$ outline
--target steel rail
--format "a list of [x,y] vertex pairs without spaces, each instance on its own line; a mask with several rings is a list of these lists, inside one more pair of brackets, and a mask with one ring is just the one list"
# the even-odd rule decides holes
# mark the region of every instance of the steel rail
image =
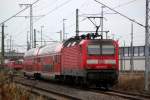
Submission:
[[117,90],[110,89],[109,91],[103,90],[92,89],[88,90],[90,91],[98,93],[103,94],[114,96],[115,96],[127,99],[134,100],[150,100],[150,95],[140,94],[136,93],[133,93],[129,92],[131,93],[128,92]]
[[[130,92],[131,93],[124,91],[117,90],[111,89],[106,91],[105,89],[105,91],[101,89],[97,88],[92,88],[86,89],[86,90],[80,87],[81,88],[74,86],[70,86],[68,87],[73,88],[81,90],[88,92],[91,92],[101,94],[112,96],[114,96],[127,99],[136,100],[148,100],[150,99],[150,95],[148,94],[144,94],[144,93],[142,94]],[[32,83],[34,84],[25,83],[26,82],[14,80],[17,84],[20,84],[31,88],[32,89],[36,89],[41,91],[45,91],[45,92],[54,94],[55,95],[61,96],[65,98],[73,99],[77,100],[81,100],[81,99],[74,96],[67,95],[64,93],[58,93],[58,91],[47,89],[49,88],[42,88],[42,86],[39,87],[39,86],[35,84],[34,83],[38,83],[36,82]],[[59,84],[59,85],[63,86],[60,84]],[[35,81],[34,79],[33,81]],[[40,81],[39,82],[40,84]]]
[[[65,93],[61,93],[57,91],[48,89],[49,88],[45,89],[47,88],[42,88],[41,86],[39,87],[38,85],[34,84],[28,84],[28,83],[16,80],[14,81],[17,85],[18,84],[31,88],[32,89],[28,91],[39,94],[35,91],[34,92],[35,89],[41,91],[39,92],[44,92],[42,93],[46,92],[46,93],[58,96],[64,98],[71,100],[82,100],[74,96],[63,94]],[[43,96],[47,96],[45,95],[43,94]],[[41,95],[42,95],[42,94],[41,93]]]

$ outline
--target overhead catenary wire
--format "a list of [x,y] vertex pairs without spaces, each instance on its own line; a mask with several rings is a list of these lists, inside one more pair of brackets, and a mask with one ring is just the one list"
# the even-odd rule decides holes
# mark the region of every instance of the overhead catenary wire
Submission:
[[[30,7],[28,6],[26,6],[26,7],[17,13],[12,16],[1,23],[2,24],[17,16],[19,14],[23,12]],[[40,0],[35,1],[34,3],[30,4],[33,5],[39,1]],[[26,27],[24,30],[27,29]],[[44,16],[43,14],[42,16]],[[20,32],[19,31],[19,33],[20,33]]]
[[[36,19],[34,22],[35,23],[39,20],[53,12],[54,11],[58,9],[71,1],[72,0],[68,0],[58,6],[51,10],[47,13],[43,15],[42,14],[42,18],[41,17]],[[24,31],[28,28],[26,27],[23,31],[19,32],[18,31],[18,36],[19,34],[20,33]],[[75,25],[76,24],[73,24],[69,26],[69,28]],[[80,21],[81,22],[83,21],[88,18],[85,18]],[[71,14],[74,13],[73,11]],[[62,22],[61,20],[60,23]],[[59,0],[57,0],[57,1],[58,1]],[[85,0],[85,1],[86,1],[87,0]],[[84,3],[85,3],[85,2],[84,1]]]
[[[27,7],[23,9],[9,18],[0,23],[0,25],[1,25],[6,22],[15,17],[19,14],[23,12],[27,9],[29,8],[29,6],[25,6]],[[67,1],[58,6],[47,13],[45,14],[47,15],[42,15],[42,17],[44,17],[49,14],[56,10],[65,5],[71,1],[73,0],[67,0]],[[31,4],[33,5],[39,1],[40,0],[38,0],[33,3]],[[27,29],[26,27],[24,30]],[[37,21],[36,19],[35,23]],[[41,19],[40,17],[39,19]],[[19,31],[18,33],[20,33]]]
[[1,25],[6,22],[13,18],[19,14],[27,9],[29,7],[27,7],[23,9],[9,18],[1,22],[0,25]]
[[112,9],[114,9],[119,8],[130,4],[138,0],[131,0],[131,1],[123,3],[119,5],[118,5]]
[[[74,24],[72,24],[68,26],[66,26],[66,28],[70,28],[74,26],[75,24],[76,26],[75,22]],[[78,22],[82,22],[86,20],[88,18],[86,17],[81,20]]]
[[52,6],[56,3],[57,3],[58,0],[53,0],[53,2],[52,3],[45,6],[40,9],[38,9],[38,12],[42,11],[46,9],[51,6]]
[[[26,7],[12,16],[1,22],[0,25],[1,25],[6,22],[13,18],[19,14],[23,12],[30,7],[28,6]],[[31,4],[33,5],[39,1],[40,0],[38,0],[33,3]]]
[[[138,0],[131,0],[133,1],[126,2],[118,5],[112,8],[112,9],[116,9],[130,4]],[[94,14],[83,14],[85,13],[81,14],[80,16],[84,16],[85,15],[85,16],[90,15],[101,15],[101,13]],[[104,11],[105,14],[117,14],[115,13],[105,13],[108,11]]]
[[[131,1],[120,4],[114,7],[113,7],[113,9],[120,8],[120,7],[126,6],[126,5],[130,4],[138,0],[131,0]],[[80,11],[82,13],[79,15],[80,17],[85,17],[85,18],[78,22],[81,22],[87,19],[87,17],[85,17],[85,16],[88,16],[88,15],[101,15],[100,13],[99,14],[85,14],[82,11]],[[67,26],[67,28],[70,28],[73,27],[75,24],[71,24],[71,25]],[[113,14],[116,14],[116,13],[113,13]],[[86,15],[84,16],[84,15]],[[83,5],[83,4],[82,4]],[[82,7],[82,6],[81,6]],[[106,11],[105,11],[106,12]],[[111,14],[112,14],[112,13]]]
[[[79,9],[84,6],[86,5],[86,3],[90,0],[84,0],[82,4],[81,2],[81,5],[77,8]],[[70,13],[65,17],[63,18],[66,18],[68,21],[69,16],[71,17],[73,17],[69,15],[73,14],[75,14],[75,11],[73,11]],[[73,24],[66,26],[66,28],[70,28],[74,26],[75,24],[74,22]],[[60,21],[58,23],[62,24],[60,23],[63,23],[63,20]],[[80,22],[80,21],[79,20],[79,22]]]
[[94,1],[100,4],[113,11],[114,12],[115,12],[125,18],[141,26],[145,28],[145,25],[142,24],[133,19],[132,19],[125,15],[117,11],[110,7],[99,1],[95,0]]
[[[51,10],[47,13],[43,15],[41,16],[43,17],[37,18],[38,19],[33,22],[35,23],[39,20],[48,15],[54,11],[58,9],[63,6],[72,1],[73,0],[68,0],[58,6]],[[14,15],[13,17],[17,16],[18,14],[24,11],[25,10],[21,11]],[[25,30],[28,28],[26,27],[26,28],[22,30],[24,31]],[[75,25],[74,23],[73,25],[69,25],[71,26]],[[18,32],[18,34],[22,32],[22,31],[20,32]],[[32,3],[35,4],[37,2]],[[28,8],[27,6],[26,9]],[[36,0],[38,1],[40,0]],[[57,1],[58,1],[59,0],[57,0]],[[86,1],[87,0],[85,0],[85,1]],[[85,17],[85,19],[86,19],[86,18]]]
[[37,23],[40,19],[41,19],[45,17],[51,13],[64,6],[73,0],[68,0],[64,2],[58,6],[51,10],[45,14],[43,14],[45,15],[41,17],[36,20]]

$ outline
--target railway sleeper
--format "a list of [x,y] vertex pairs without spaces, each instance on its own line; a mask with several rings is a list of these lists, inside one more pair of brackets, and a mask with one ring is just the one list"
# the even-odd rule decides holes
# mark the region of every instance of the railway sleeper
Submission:
[[30,75],[25,72],[23,73],[24,77],[26,77],[28,79],[32,78],[31,77],[31,75]]

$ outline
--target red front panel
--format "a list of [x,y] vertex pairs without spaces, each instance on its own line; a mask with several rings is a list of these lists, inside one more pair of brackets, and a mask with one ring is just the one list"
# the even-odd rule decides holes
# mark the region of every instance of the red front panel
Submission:
[[[85,55],[86,60],[84,61],[86,69],[113,69],[118,70],[119,65],[118,58],[118,45],[117,43],[113,41],[112,43],[114,47],[114,54],[112,55],[106,55],[108,54],[104,55],[99,54],[95,55],[92,55],[88,54],[88,49],[87,49],[89,44],[91,44],[90,42],[86,43],[86,49],[84,49]],[[98,42],[94,44],[98,45],[100,44],[97,44],[101,42]],[[100,53],[102,52],[101,50]],[[96,50],[95,51],[96,53]]]

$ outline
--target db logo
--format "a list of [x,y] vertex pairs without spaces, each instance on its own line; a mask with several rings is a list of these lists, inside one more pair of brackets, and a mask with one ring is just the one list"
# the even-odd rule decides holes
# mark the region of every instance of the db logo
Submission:
[[98,62],[99,64],[104,63],[104,60],[99,60]]

